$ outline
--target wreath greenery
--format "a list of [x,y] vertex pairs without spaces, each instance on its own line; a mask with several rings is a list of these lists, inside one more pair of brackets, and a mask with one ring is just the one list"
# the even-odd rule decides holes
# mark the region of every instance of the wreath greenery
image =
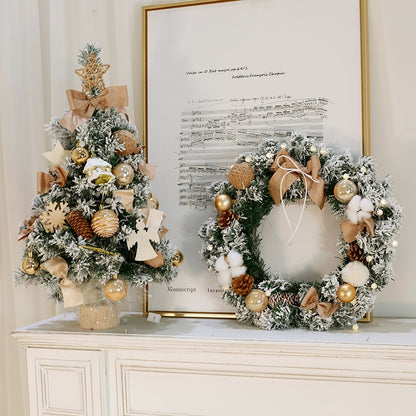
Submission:
[[[390,177],[377,181],[373,158],[363,156],[356,161],[348,151],[336,152],[315,139],[295,135],[284,139],[269,139],[260,144],[257,151],[240,155],[231,169],[227,180],[213,183],[208,189],[221,213],[208,219],[202,224],[199,234],[203,241],[201,253],[211,271],[215,271],[219,282],[223,288],[223,296],[236,310],[236,316],[239,321],[266,329],[280,329],[292,327],[301,327],[313,330],[326,330],[332,327],[352,326],[368,312],[373,309],[377,293],[393,278],[392,257],[399,242],[393,238],[398,233],[402,217],[402,209],[392,197]],[[303,203],[307,193],[319,180],[325,192],[324,200],[329,203],[333,214],[341,223],[343,230],[338,239],[338,251],[342,260],[336,268],[315,282],[299,282],[286,280],[281,272],[271,273],[261,256],[260,239],[258,232],[259,225],[275,204],[271,192],[279,198],[279,192],[283,203]],[[277,169],[281,169],[278,186],[271,190],[270,182]],[[309,169],[311,159],[320,162],[320,170]],[[294,175],[289,183],[286,190],[283,182]],[[284,162],[290,163],[284,170]],[[299,171],[308,172],[309,176]]]

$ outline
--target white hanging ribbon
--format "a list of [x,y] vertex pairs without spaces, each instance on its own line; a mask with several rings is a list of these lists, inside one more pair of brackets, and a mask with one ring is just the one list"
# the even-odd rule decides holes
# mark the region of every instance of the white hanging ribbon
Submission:
[[[304,212],[306,204],[308,193],[308,187],[306,178],[310,179],[316,183],[319,183],[319,180],[314,178],[309,174],[305,172],[299,167],[293,168],[287,168],[282,166],[279,162],[281,158],[286,158],[296,166],[298,166],[292,157],[284,155],[280,155],[276,160],[278,167],[286,172],[283,176],[280,185],[280,196],[284,214],[286,220],[288,224],[291,235],[286,245],[291,245],[294,238],[298,230],[303,217]],[[296,226],[293,232],[292,230],[292,225],[287,213],[286,207],[284,202],[282,188],[285,177],[291,173],[301,173],[302,177],[305,187],[305,194],[303,203],[300,215]]]

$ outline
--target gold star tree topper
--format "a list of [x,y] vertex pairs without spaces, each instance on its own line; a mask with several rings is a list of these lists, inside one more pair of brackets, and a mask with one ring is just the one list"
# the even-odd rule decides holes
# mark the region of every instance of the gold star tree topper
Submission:
[[95,54],[92,51],[89,56],[87,61],[87,65],[83,68],[77,69],[75,71],[76,74],[83,79],[82,92],[86,93],[95,87],[101,91],[105,89],[105,85],[103,80],[103,76],[111,66],[108,64],[104,64],[100,65],[97,61]]

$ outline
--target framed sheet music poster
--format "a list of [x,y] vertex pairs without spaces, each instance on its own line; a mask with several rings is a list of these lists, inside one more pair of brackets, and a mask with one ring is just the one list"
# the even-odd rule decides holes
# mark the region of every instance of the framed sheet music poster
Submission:
[[[232,310],[221,300],[221,291],[213,275],[200,258],[198,231],[205,218],[217,214],[212,201],[207,198],[206,187],[216,180],[223,180],[234,159],[243,152],[254,150],[259,142],[269,137],[284,137],[296,132],[320,138],[326,145],[348,148],[355,154],[369,153],[369,142],[366,43],[366,2],[357,0],[258,0],[254,1],[204,1],[185,3],[173,3],[143,8],[144,44],[144,135],[150,163],[158,166],[158,174],[152,185],[152,192],[160,203],[160,209],[166,212],[170,239],[183,251],[185,260],[179,268],[179,276],[170,286],[150,286],[147,309],[171,316],[199,316],[220,317],[231,316]],[[287,266],[289,273],[294,265],[304,260],[301,245],[285,256],[285,247],[269,247],[271,264],[279,252],[281,261],[291,258]],[[320,251],[331,250],[327,258],[336,255],[333,240],[339,233],[335,219],[332,236],[324,235],[329,244]],[[319,260],[324,270],[329,270],[328,260]],[[317,222],[309,218],[303,220],[304,225]]]

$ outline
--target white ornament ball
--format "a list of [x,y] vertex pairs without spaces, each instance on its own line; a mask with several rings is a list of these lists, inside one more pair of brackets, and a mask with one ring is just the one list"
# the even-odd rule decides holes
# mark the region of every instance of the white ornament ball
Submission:
[[231,268],[229,269],[232,277],[238,277],[243,275],[246,274],[246,270],[247,270],[246,266],[242,265],[244,266],[229,267]]
[[360,202],[360,209],[364,211],[371,212],[375,211],[374,210],[374,206],[372,202],[367,198],[362,198]]
[[354,211],[357,212],[360,210],[361,196],[357,195],[355,195],[350,201],[348,204],[348,210]]
[[364,167],[360,167],[362,168],[360,169],[362,173],[366,173],[367,172],[367,168],[363,166]]
[[376,213],[378,216],[384,215],[383,214],[383,210],[382,209],[378,209]]
[[220,256],[217,260],[215,264],[215,270],[218,272],[224,271],[228,271],[229,267],[227,262],[226,261],[224,256]]
[[341,276],[344,282],[348,283],[355,287],[359,287],[365,285],[365,284],[369,278],[369,271],[367,267],[362,263],[358,261],[348,263],[341,271]]
[[224,287],[225,286],[230,286],[232,282],[232,280],[231,273],[228,271],[230,270],[224,270],[226,271],[217,272],[217,280],[220,286]]
[[244,264],[243,257],[240,253],[235,250],[231,250],[227,255],[227,261],[230,267],[242,266]]

